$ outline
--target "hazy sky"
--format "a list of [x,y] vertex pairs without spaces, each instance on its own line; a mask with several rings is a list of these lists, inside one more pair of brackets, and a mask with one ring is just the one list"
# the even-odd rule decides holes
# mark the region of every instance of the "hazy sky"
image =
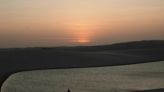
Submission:
[[117,42],[137,40],[155,40],[157,39],[164,40],[164,0],[0,0],[0,47],[17,47],[54,46],[77,45],[90,45],[105,44],[109,44]]

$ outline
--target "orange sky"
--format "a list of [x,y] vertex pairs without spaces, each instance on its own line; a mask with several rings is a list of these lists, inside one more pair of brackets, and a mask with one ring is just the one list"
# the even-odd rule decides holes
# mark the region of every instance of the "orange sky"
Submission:
[[1,0],[0,3],[0,48],[9,47],[22,47],[49,46],[82,45],[88,45],[109,44],[117,42],[137,40],[155,40],[157,39],[164,40],[164,8],[164,0]]

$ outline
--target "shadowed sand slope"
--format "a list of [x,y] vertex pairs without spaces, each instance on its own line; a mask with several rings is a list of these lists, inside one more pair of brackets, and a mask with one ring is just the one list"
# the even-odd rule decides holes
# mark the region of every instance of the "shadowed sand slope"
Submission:
[[[147,63],[141,64],[128,65],[118,66],[105,67],[91,68],[84,68],[64,69],[50,70],[36,71],[22,72],[14,74],[7,79],[2,87],[2,92],[66,92],[69,87],[73,92],[163,92],[164,84],[164,61],[160,61],[160,62]],[[156,89],[157,90],[152,90],[152,89]]]

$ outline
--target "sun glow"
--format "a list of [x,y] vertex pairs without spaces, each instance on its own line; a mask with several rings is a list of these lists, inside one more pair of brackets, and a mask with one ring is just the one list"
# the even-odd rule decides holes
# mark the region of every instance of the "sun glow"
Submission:
[[77,41],[77,42],[82,43],[89,43],[91,41],[87,39],[80,39],[78,40]]
[[79,25],[76,25],[72,27],[72,30],[71,28],[74,37],[73,42],[76,43],[83,44],[92,42],[91,41],[91,39],[93,35],[93,32],[90,26],[86,25],[81,25],[83,24]]
[[77,43],[83,44],[91,42],[91,33],[85,30],[83,31],[76,31],[75,34],[74,42]]

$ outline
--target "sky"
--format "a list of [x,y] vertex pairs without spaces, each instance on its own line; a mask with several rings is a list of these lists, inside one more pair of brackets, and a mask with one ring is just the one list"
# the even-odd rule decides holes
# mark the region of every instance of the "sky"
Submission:
[[113,43],[130,41],[143,40],[164,40],[164,0],[0,0],[0,48],[30,47],[61,46],[91,45],[111,44]]

